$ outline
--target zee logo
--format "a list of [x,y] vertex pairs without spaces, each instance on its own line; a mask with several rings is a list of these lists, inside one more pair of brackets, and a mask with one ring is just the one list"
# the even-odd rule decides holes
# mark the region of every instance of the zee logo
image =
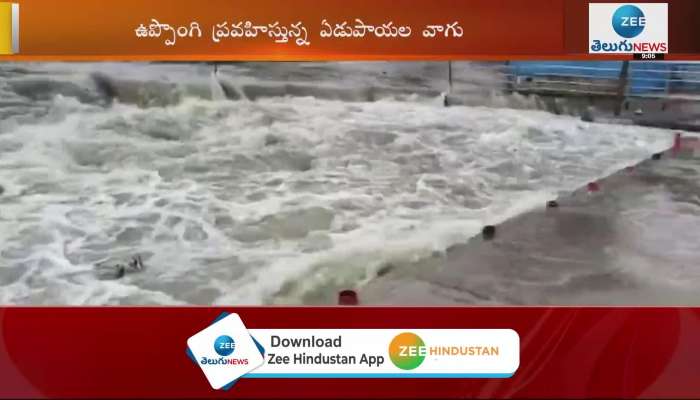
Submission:
[[225,335],[221,335],[215,340],[214,344],[214,348],[217,354],[221,356],[229,356],[234,352],[235,348],[235,343],[234,339],[229,336]]
[[612,24],[613,28],[617,34],[625,38],[634,38],[642,33],[646,25],[646,18],[641,9],[633,5],[623,5],[616,10],[612,18]]
[[589,53],[625,54],[642,53],[668,53],[669,48],[668,33],[668,3],[597,3],[589,3]]

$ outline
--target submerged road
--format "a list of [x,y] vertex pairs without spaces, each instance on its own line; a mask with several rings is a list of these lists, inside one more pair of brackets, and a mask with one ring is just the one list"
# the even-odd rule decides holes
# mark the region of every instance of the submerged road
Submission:
[[359,292],[361,304],[431,305],[493,304],[498,305],[700,305],[700,289],[696,284],[700,275],[700,148],[696,140],[684,138],[678,147],[599,181],[592,187],[585,187],[568,196],[556,200],[558,207],[546,207],[518,216],[498,226],[492,240],[478,235],[465,244],[453,246],[444,253],[403,268],[392,269],[365,285]]

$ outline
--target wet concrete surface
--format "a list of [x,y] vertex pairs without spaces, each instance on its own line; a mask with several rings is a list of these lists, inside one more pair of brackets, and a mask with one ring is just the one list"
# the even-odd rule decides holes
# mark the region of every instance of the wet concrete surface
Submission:
[[683,138],[680,147],[663,153],[659,159],[652,157],[638,165],[621,171],[597,182],[599,191],[591,193],[587,186],[557,200],[558,207],[548,208],[544,203],[541,209],[526,213],[497,226],[493,240],[478,236],[463,244],[451,247],[446,253],[399,268],[394,268],[371,281],[360,290],[360,303],[383,305],[462,305],[466,304],[529,305],[700,305],[700,146],[695,138]]

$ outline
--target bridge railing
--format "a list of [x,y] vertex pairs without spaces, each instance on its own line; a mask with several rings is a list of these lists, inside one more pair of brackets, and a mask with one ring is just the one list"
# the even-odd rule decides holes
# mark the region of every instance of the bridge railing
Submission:
[[591,96],[615,96],[661,98],[686,97],[700,100],[700,63],[680,62],[642,62],[602,61],[580,62],[557,61],[549,62],[514,61],[505,63],[452,63],[451,68],[455,70],[447,77],[454,81],[450,86],[455,92],[500,88],[525,93],[551,94]]
[[621,85],[624,89],[624,95],[630,97],[655,97],[660,98],[686,96],[700,98],[700,63],[660,62],[640,62],[630,61],[627,65],[627,74],[623,73],[626,62],[511,62],[500,67],[502,75],[516,91],[563,92],[585,95],[616,95]]

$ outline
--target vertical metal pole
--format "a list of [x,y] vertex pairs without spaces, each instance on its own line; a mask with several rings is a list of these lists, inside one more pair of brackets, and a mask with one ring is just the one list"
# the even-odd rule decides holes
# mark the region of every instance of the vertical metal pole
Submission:
[[506,74],[505,87],[505,92],[509,94],[513,93],[515,85],[514,83],[516,79],[514,70],[511,66],[511,62],[508,60],[504,62],[504,69]]
[[452,62],[448,60],[448,89],[447,93],[443,96],[443,103],[444,107],[448,107],[449,105],[449,100],[448,98],[452,91]]
[[448,90],[448,94],[451,94],[452,92],[453,85],[452,80],[452,61],[448,61],[448,81],[449,85]]
[[618,83],[617,98],[617,102],[614,113],[615,116],[619,116],[621,112],[622,107],[625,100],[626,91],[628,84],[629,65],[629,61],[623,61]]

